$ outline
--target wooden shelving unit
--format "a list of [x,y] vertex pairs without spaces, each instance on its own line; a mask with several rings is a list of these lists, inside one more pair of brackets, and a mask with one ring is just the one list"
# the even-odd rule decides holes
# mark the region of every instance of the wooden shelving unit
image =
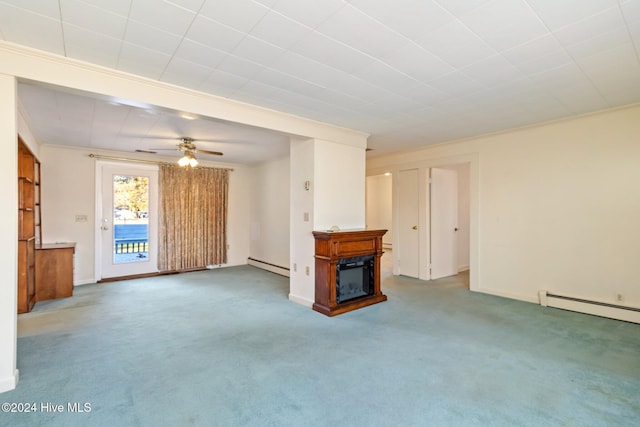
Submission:
[[40,216],[40,163],[24,143],[18,136],[18,250],[18,313],[25,313],[31,311],[36,301],[36,287],[35,254],[36,240],[41,239]]

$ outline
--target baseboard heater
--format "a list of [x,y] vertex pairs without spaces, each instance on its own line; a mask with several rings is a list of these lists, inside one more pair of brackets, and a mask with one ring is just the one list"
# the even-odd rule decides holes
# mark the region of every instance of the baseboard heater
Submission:
[[635,323],[640,323],[640,308],[597,301],[557,294],[547,291],[539,291],[539,295],[540,305],[599,316]]
[[280,275],[290,277],[290,269],[285,267],[280,266],[264,261],[249,257],[248,260],[248,264]]

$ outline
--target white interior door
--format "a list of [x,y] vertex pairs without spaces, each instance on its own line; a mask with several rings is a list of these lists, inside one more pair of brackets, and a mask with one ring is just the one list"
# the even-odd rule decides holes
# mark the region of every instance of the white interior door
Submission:
[[105,163],[98,166],[101,185],[98,189],[98,218],[100,222],[96,238],[97,245],[96,256],[97,278],[99,279],[143,274],[157,272],[157,222],[158,168],[154,165],[118,165]]
[[398,248],[394,247],[393,251],[398,264],[398,273],[402,275],[419,278],[419,232],[418,228],[419,222],[419,176],[418,169],[401,170],[398,175],[398,202],[399,210],[398,233]]
[[431,213],[430,217],[431,265],[431,280],[458,274],[457,246],[458,208],[457,172],[453,170],[433,168],[430,171],[430,201]]

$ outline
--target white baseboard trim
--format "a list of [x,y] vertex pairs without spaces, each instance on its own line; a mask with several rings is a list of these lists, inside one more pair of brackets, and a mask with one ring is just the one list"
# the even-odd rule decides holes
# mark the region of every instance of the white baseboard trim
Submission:
[[278,274],[286,277],[290,277],[290,273],[289,269],[259,260],[251,258],[248,258],[247,261],[248,265],[254,266],[258,268]]
[[2,393],[13,390],[15,389],[19,381],[19,370],[16,369],[13,376],[7,377],[9,378],[0,379],[0,393]]
[[289,300],[307,307],[312,308],[314,301],[312,301],[302,297],[294,295],[290,293],[288,297],[289,297]]
[[491,295],[510,299],[528,302],[536,304],[539,304],[539,301],[537,297],[528,297],[521,295],[514,294],[487,288],[481,288],[477,289],[469,289],[472,291]]
[[467,263],[467,265],[464,265],[458,266],[458,272],[461,272],[466,271],[470,269],[470,267]]

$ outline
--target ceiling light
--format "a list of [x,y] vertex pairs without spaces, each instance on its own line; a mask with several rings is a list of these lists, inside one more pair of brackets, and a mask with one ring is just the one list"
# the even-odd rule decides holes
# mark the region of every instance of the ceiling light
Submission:
[[198,165],[198,162],[194,154],[190,151],[185,151],[183,156],[178,162],[179,166],[185,167],[189,166],[190,167],[194,167]]

